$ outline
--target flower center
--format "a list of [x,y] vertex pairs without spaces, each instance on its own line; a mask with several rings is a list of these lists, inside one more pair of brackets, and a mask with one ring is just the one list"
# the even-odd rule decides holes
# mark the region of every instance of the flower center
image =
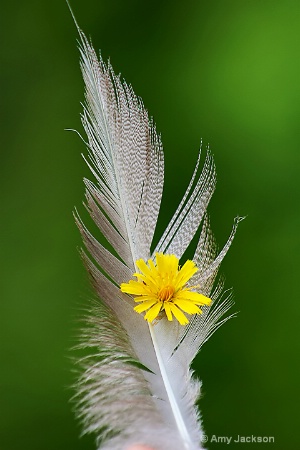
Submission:
[[174,287],[169,285],[165,286],[159,291],[158,296],[161,301],[167,301],[171,299],[175,291]]

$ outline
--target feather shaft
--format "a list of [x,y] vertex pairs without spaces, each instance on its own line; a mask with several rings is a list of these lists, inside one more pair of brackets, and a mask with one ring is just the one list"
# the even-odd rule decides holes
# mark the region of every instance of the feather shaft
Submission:
[[178,427],[179,432],[183,442],[184,448],[188,450],[192,444],[190,437],[177,402],[171,385],[169,379],[167,372],[165,368],[165,364],[161,354],[159,346],[157,342],[153,325],[149,322],[149,328],[151,336],[157,359],[161,374],[165,387],[170,403],[175,420]]

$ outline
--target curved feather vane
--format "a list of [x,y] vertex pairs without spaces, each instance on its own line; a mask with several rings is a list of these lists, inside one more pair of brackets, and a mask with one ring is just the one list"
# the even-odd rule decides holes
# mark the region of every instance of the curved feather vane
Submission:
[[133,310],[135,304],[132,296],[122,293],[119,284],[129,281],[136,269],[136,260],[151,258],[150,248],[157,221],[163,189],[164,161],[160,138],[140,98],[136,96],[131,87],[115,75],[110,63],[106,64],[97,55],[82,31],[78,28],[80,39],[81,66],[86,90],[82,121],[88,140],[88,155],[86,159],[96,182],[86,180],[86,206],[92,218],[113,250],[113,254],[91,234],[76,212],[76,221],[91,259],[83,252],[83,258],[99,300],[92,306],[87,318],[87,326],[83,333],[80,347],[89,351],[80,361],[82,372],[78,385],[78,414],[82,419],[85,432],[95,432],[98,448],[113,450],[126,449],[130,444],[143,443],[159,450],[201,449],[201,425],[195,403],[199,395],[200,382],[193,378],[190,365],[201,346],[228,317],[222,318],[233,303],[229,296],[222,300],[223,281],[215,282],[219,266],[230,246],[236,230],[237,220],[227,243],[219,254],[210,227],[206,209],[215,188],[216,176],[214,162],[209,149],[199,176],[200,155],[192,178],[184,197],[154,252],[164,252],[181,258],[202,223],[202,230],[194,258],[199,270],[193,280],[199,292],[214,300],[213,307],[203,306],[203,314],[192,316],[187,326],[182,326],[176,321],[169,321],[165,316],[151,324]]

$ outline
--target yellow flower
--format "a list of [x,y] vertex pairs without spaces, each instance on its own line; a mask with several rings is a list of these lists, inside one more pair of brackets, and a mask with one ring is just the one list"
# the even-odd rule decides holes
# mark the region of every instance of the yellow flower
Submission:
[[134,300],[141,303],[134,308],[136,312],[141,313],[148,310],[144,317],[148,322],[152,322],[164,310],[169,321],[173,321],[173,315],[181,325],[185,325],[190,322],[182,311],[191,315],[196,314],[201,314],[202,312],[199,306],[207,305],[211,305],[211,299],[197,292],[192,291],[196,286],[186,286],[187,282],[198,270],[194,262],[188,259],[183,266],[179,269],[179,260],[175,255],[171,254],[156,253],[156,265],[150,258],[147,265],[143,259],[136,260],[136,265],[141,273],[133,273],[139,281],[131,280],[127,283],[122,283],[120,287],[122,292],[136,296]]

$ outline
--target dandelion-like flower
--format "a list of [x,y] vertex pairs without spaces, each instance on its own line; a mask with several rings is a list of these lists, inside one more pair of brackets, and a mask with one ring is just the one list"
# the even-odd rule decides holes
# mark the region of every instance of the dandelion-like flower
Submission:
[[139,313],[147,311],[144,317],[148,322],[152,322],[164,311],[169,321],[173,321],[173,315],[181,325],[185,325],[190,322],[182,311],[190,315],[203,313],[198,306],[211,305],[211,299],[198,292],[192,291],[199,286],[187,286],[187,283],[198,270],[194,262],[188,259],[180,269],[179,260],[175,255],[171,254],[156,253],[156,265],[150,258],[147,265],[143,259],[136,261],[136,265],[141,273],[133,273],[139,281],[131,280],[127,283],[121,283],[121,291],[135,296],[135,302],[142,302],[133,309]]

